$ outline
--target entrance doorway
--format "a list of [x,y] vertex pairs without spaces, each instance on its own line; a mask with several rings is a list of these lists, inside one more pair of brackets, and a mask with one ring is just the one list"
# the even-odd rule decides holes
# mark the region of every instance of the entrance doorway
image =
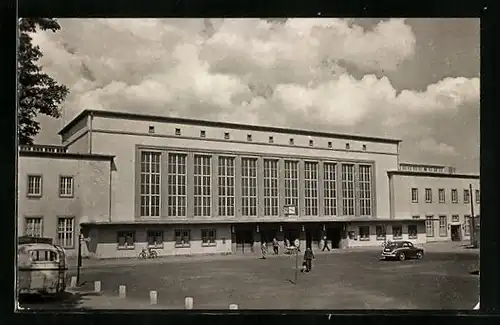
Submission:
[[317,226],[312,226],[308,228],[307,228],[305,233],[306,237],[306,248],[310,248],[312,249],[314,245],[316,247],[314,248],[319,248],[320,241],[321,239],[320,228]]
[[252,230],[248,229],[236,229],[235,233],[236,241],[236,252],[247,253],[248,253],[252,252],[253,248],[253,243],[254,243]]
[[332,241],[331,242],[331,247],[332,249],[336,249],[340,248],[340,242],[342,238],[342,230],[341,225],[336,225],[327,229],[327,238]]
[[285,241],[288,239],[289,242],[292,246],[295,240],[300,238],[300,233],[299,229],[286,229],[284,232],[284,237]]
[[461,241],[461,230],[460,225],[451,225],[451,240],[454,241]]

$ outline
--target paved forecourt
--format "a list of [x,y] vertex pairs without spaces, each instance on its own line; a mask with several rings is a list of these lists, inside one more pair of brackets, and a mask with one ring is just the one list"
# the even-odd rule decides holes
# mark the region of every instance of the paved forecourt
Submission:
[[478,264],[478,252],[473,250],[429,249],[422,261],[378,261],[379,249],[365,250],[355,250],[345,253],[317,253],[312,272],[308,274],[299,274],[297,284],[293,285],[295,274],[295,258],[291,256],[271,256],[264,260],[257,257],[231,257],[172,259],[166,259],[153,262],[140,261],[110,264],[96,262],[82,269],[82,281],[87,281],[89,290],[93,281],[101,281],[103,294],[117,297],[119,285],[127,285],[127,299],[144,302],[149,300],[149,290],[158,291],[158,303],[163,308],[184,308],[184,297],[194,297],[194,309],[228,309],[229,304],[234,303],[243,309],[472,309],[479,299],[479,277],[468,272]]

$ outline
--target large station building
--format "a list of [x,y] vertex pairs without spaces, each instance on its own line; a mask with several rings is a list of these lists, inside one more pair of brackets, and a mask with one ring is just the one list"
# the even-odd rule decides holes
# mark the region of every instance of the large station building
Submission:
[[97,258],[136,257],[144,247],[153,247],[162,255],[183,255],[213,253],[251,254],[258,252],[261,241],[270,242],[276,237],[282,248],[285,241],[299,239],[302,246],[321,247],[325,236],[330,247],[339,248],[380,245],[385,240],[408,240],[418,242],[470,239],[471,201],[478,216],[479,212],[479,175],[458,175],[451,167],[399,163],[400,140],[301,130],[114,112],[85,110],[60,131],[62,146],[21,146],[19,152],[18,175],[18,235],[52,237],[72,254],[76,254],[77,242],[82,233],[84,255]]

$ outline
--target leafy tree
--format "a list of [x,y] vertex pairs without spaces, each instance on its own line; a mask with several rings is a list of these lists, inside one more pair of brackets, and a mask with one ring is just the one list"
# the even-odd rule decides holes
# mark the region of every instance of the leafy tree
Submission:
[[37,28],[44,31],[49,30],[55,32],[61,28],[56,19],[46,18],[22,18],[18,20],[19,30],[18,67],[18,130],[19,144],[32,144],[34,136],[38,135],[40,128],[39,124],[35,119],[38,114],[42,114],[56,118],[61,117],[59,106],[66,97],[69,92],[68,88],[64,85],[59,84],[47,74],[43,73],[41,68],[38,64],[39,60],[43,55],[38,46],[33,46],[32,39],[29,34],[37,31]]

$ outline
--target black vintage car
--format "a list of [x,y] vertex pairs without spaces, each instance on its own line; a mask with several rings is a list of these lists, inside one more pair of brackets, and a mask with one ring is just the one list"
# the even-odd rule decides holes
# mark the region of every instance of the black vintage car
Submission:
[[401,261],[411,258],[422,259],[424,255],[424,249],[414,246],[412,242],[406,241],[394,241],[396,242],[391,242],[386,245],[382,251],[381,259],[397,259]]

